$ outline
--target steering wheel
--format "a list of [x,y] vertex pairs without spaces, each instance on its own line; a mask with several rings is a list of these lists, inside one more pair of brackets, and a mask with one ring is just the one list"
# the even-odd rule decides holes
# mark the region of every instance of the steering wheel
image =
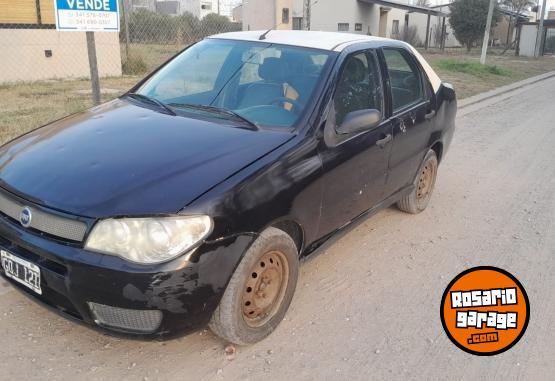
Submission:
[[295,109],[302,109],[305,105],[300,101],[285,97],[279,97],[274,99],[270,102],[271,106],[279,103],[284,104],[288,103],[292,105],[294,110]]

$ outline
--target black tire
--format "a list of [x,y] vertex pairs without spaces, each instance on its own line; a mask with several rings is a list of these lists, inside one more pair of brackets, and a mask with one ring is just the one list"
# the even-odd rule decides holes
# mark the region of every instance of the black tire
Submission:
[[437,176],[438,162],[436,153],[432,150],[429,150],[425,156],[423,162],[420,167],[414,182],[415,187],[413,191],[399,200],[397,204],[399,209],[405,212],[413,214],[417,214],[425,210],[428,205],[431,198]]
[[[283,319],[292,300],[298,278],[299,264],[298,252],[295,243],[288,234],[278,228],[268,228],[261,234],[247,251],[234,273],[217,308],[213,313],[209,326],[216,335],[229,342],[239,345],[246,345],[258,342],[270,335]],[[272,300],[269,307],[262,308],[267,302],[267,298]],[[266,295],[266,290],[270,295]]]

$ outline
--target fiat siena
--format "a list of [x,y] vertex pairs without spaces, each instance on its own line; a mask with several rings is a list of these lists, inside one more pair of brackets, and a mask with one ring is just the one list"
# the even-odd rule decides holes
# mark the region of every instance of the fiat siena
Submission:
[[248,32],[215,35],[185,49],[118,99],[62,119],[24,135],[0,148],[0,245],[3,276],[23,292],[70,317],[106,330],[148,337],[190,332],[207,325],[220,337],[238,344],[254,343],[268,336],[283,318],[292,299],[298,277],[299,259],[360,217],[396,203],[401,210],[414,214],[423,211],[430,201],[438,167],[453,137],[457,98],[451,85],[442,82],[422,57],[404,42],[350,34],[292,31]]

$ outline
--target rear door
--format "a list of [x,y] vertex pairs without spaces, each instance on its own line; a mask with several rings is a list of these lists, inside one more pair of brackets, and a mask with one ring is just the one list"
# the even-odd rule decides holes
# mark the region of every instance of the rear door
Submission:
[[393,127],[393,141],[389,163],[389,171],[386,192],[388,196],[408,185],[412,182],[427,150],[432,129],[433,115],[429,85],[427,80],[415,58],[410,52],[403,48],[392,48],[388,47],[381,50],[381,61],[385,68],[384,73],[386,77],[386,91],[389,95],[390,103],[391,119]]

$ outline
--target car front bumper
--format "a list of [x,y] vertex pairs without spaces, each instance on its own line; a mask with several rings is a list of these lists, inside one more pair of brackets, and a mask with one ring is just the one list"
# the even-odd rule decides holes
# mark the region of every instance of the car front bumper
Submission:
[[254,234],[237,235],[205,243],[198,248],[190,262],[180,257],[167,263],[153,266],[143,266],[129,263],[117,257],[86,251],[81,246],[55,240],[25,229],[7,217],[0,215],[0,248],[40,267],[42,296],[6,277],[0,265],[0,274],[15,287],[37,300],[70,317],[99,328],[120,333],[149,337],[170,336],[191,332],[205,326],[218,304],[230,278],[243,255],[255,238]]

